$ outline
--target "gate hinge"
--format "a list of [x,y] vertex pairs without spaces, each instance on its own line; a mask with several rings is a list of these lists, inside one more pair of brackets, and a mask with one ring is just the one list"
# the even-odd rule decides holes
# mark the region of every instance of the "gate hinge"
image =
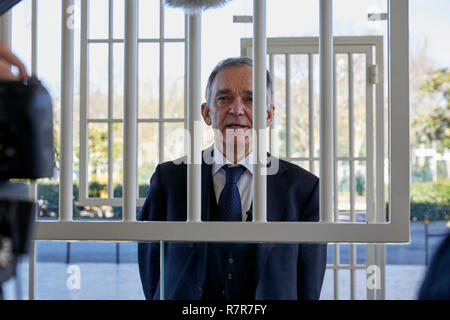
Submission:
[[378,67],[377,65],[373,65],[369,67],[369,80],[370,84],[378,84]]

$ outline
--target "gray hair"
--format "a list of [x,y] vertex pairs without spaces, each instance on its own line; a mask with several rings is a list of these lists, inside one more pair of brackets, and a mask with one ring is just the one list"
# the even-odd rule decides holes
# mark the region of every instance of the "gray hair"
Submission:
[[[221,71],[229,67],[244,66],[248,66],[253,67],[253,62],[250,58],[243,56],[238,57],[234,57],[225,59],[219,62],[215,67],[209,76],[206,88],[205,96],[208,106],[210,106],[211,100],[211,87],[214,79],[217,74]],[[268,69],[266,73],[267,77],[267,107],[271,106],[273,99],[273,84],[271,75]]]

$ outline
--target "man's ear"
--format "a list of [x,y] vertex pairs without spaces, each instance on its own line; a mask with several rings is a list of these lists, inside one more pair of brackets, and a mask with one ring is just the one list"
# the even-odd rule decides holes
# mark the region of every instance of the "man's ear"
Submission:
[[267,116],[266,127],[268,127],[270,126],[272,122],[274,117],[275,107],[272,103],[267,110]]
[[202,116],[206,124],[209,126],[211,125],[210,110],[206,103],[203,103],[201,106],[201,110]]

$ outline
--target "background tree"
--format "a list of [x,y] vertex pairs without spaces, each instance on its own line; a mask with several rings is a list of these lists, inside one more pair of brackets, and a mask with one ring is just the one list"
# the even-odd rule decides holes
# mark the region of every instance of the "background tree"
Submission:
[[450,129],[449,125],[450,119],[450,71],[446,68],[442,68],[440,69],[436,69],[429,72],[429,78],[421,85],[421,91],[423,95],[437,95],[440,99],[441,103],[433,108],[432,113],[426,114],[421,114],[415,117],[412,123],[412,128],[415,136],[414,138],[414,142],[427,144],[436,143],[437,152],[444,153],[445,149],[450,149]]

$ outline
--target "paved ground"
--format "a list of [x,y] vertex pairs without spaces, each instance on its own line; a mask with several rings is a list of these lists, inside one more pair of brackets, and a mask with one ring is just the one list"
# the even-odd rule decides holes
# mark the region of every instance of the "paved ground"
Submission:
[[[99,242],[83,243],[70,243],[70,261],[66,264],[67,254],[67,243],[61,242],[39,242],[37,248],[37,287],[36,295],[37,299],[143,299],[137,263],[136,243],[120,243],[117,250],[116,243],[103,243]],[[425,239],[423,222],[411,223],[411,243],[406,245],[386,245],[386,299],[415,299],[425,271]],[[4,285],[5,297],[9,299],[28,298],[28,257],[24,255],[23,260],[18,269],[18,281],[12,279]],[[349,286],[349,270],[339,270],[339,299],[349,299],[350,295]],[[70,276],[67,268],[72,265],[78,265],[80,272],[80,289],[68,289],[67,282]],[[334,280],[332,271],[327,269],[321,299],[334,299],[333,286]],[[357,280],[356,299],[366,299],[366,277],[365,270],[357,270],[356,274]],[[443,222],[430,223],[429,233],[441,234],[447,232],[450,228]],[[349,245],[340,244],[341,264],[348,263]],[[365,263],[365,245],[357,245],[357,263]],[[429,239],[430,257],[443,237],[433,237]],[[328,263],[333,263],[333,245],[328,246]],[[120,263],[116,265],[117,251]]]

